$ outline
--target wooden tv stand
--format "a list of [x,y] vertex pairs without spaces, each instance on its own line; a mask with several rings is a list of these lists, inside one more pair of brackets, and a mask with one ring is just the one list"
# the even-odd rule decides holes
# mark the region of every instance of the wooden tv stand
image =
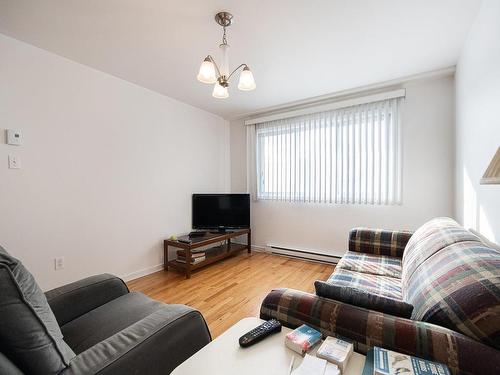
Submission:
[[[246,229],[242,229],[220,233],[211,233],[207,232],[204,236],[200,237],[191,238],[191,243],[181,242],[177,240],[164,240],[164,268],[166,271],[170,267],[181,271],[185,273],[187,279],[189,279],[192,271],[233,255],[237,252],[246,249],[249,255],[251,252],[251,228]],[[190,262],[192,250],[219,242],[225,242],[225,245],[212,247],[204,250],[206,258],[201,262],[194,264]],[[176,248],[185,250],[186,254],[186,263],[179,262],[175,259],[169,260],[168,255],[168,250],[169,246]],[[243,244],[231,243],[231,238],[241,236],[247,234],[247,244]]]

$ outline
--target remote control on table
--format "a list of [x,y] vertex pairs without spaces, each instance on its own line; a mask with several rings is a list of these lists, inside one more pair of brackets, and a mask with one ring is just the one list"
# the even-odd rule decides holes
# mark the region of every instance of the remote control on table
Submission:
[[276,332],[280,332],[282,327],[281,323],[274,319],[265,322],[264,323],[248,332],[239,338],[239,343],[241,347],[247,347],[252,345],[260,341],[266,337]]

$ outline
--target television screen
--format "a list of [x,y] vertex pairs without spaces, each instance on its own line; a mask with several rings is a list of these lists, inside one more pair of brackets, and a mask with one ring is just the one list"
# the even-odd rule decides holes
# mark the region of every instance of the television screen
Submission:
[[250,198],[249,194],[193,194],[192,199],[192,223],[193,229],[244,228],[250,228]]

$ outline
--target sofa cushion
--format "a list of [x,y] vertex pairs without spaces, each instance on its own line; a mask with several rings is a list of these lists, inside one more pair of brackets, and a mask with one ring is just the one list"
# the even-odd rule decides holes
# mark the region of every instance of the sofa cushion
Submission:
[[337,264],[336,269],[343,269],[358,272],[390,277],[401,278],[402,266],[401,258],[397,257],[377,255],[348,251]]
[[19,368],[17,368],[13,362],[2,353],[0,351],[0,374],[17,375],[24,375]]
[[326,282],[335,285],[355,288],[364,290],[370,293],[395,299],[402,300],[401,285],[401,280],[397,278],[376,275],[365,273],[351,271],[346,269],[337,268]]
[[419,245],[423,239],[439,231],[440,229],[454,227],[460,227],[458,223],[454,220],[450,218],[446,217],[438,217],[428,221],[422,225],[414,232],[412,236],[407,243],[404,250],[403,257],[403,266],[405,266],[409,256],[413,255],[413,252],[418,251],[414,248]]
[[132,292],[117,298],[69,322],[61,327],[63,333],[66,341],[75,353],[79,354],[98,343],[128,327],[158,310],[166,306],[165,304],[154,300],[138,292]]
[[[78,355],[71,363],[69,367],[62,375],[77,375],[88,374],[111,375],[168,375],[183,362],[211,341],[211,337],[204,319],[200,312],[184,305],[164,304],[161,308],[155,311],[121,331],[100,342]],[[219,360],[224,360],[222,355]]]
[[427,258],[408,280],[408,287],[405,291],[405,300],[415,306],[411,318],[432,323],[449,328],[481,341],[500,350],[500,253],[475,241],[451,244]]
[[75,355],[68,345],[63,341],[63,336],[54,315],[49,306],[45,296],[30,273],[19,260],[9,255],[1,246],[0,248],[0,341],[2,345],[2,352],[24,372],[31,374],[56,374],[66,368],[70,361]]
[[369,293],[367,291],[356,288],[336,285],[317,280],[315,283],[316,294],[321,297],[327,298],[335,300],[357,306],[405,318],[410,318],[413,310],[413,306],[403,301],[375,294]]
[[415,272],[418,272],[419,268],[424,264],[425,260],[449,245],[456,243],[467,241],[480,241],[477,237],[462,227],[452,219],[448,218],[436,218],[422,225],[414,234],[408,243],[403,256],[403,265],[402,278],[403,292],[409,288],[409,282]]
[[402,257],[406,245],[413,233],[409,231],[392,231],[379,229],[363,228],[353,228],[349,234],[349,250],[351,251],[365,253],[398,257]]

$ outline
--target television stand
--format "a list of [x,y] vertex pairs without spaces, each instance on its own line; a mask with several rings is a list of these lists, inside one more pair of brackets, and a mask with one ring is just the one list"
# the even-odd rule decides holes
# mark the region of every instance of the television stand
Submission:
[[[187,236],[183,236],[174,241],[169,239],[164,241],[164,270],[168,270],[169,267],[173,268],[185,273],[186,278],[189,279],[192,271],[226,258],[232,256],[236,253],[246,249],[249,255],[251,252],[251,228],[231,231],[211,233],[207,232],[204,236],[190,238]],[[192,254],[196,253],[196,249],[221,242],[225,244],[208,248],[200,251],[205,253],[205,258],[204,260],[194,264],[191,263]],[[170,246],[181,250],[185,255],[186,263],[181,262],[176,259],[169,260],[168,252]],[[247,244],[242,244],[232,243],[230,239],[247,234]]]

